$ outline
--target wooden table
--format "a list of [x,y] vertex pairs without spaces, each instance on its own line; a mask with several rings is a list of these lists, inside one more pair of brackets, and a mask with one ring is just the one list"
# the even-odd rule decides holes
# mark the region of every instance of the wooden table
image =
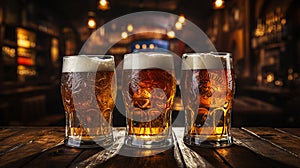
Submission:
[[[183,128],[175,127],[173,129],[176,135],[173,137],[177,140],[173,147],[161,153],[145,157],[130,157],[118,154],[118,150],[129,148],[119,143],[115,143],[111,149],[104,149],[100,148],[94,149],[78,149],[66,147],[62,143],[64,136],[64,128],[60,127],[32,128],[32,127],[9,127],[5,128],[0,128],[0,167],[28,167],[32,168],[39,167],[47,167],[51,168],[62,167],[108,167],[112,168],[119,167],[159,167],[163,168],[170,167],[235,167],[239,168],[251,167],[300,167],[300,128],[271,128],[261,127],[239,128],[233,128],[232,132],[234,139],[234,144],[230,147],[226,148],[212,149],[186,146],[182,141],[182,134]],[[123,132],[124,134],[124,128],[114,128],[118,135]],[[121,136],[115,136],[118,142],[122,141]]]

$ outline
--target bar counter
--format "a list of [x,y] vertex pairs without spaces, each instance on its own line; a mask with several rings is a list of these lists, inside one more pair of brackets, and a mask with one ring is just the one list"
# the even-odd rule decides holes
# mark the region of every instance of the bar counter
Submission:
[[[133,150],[123,144],[125,128],[121,127],[114,128],[114,133],[115,143],[108,148],[80,149],[67,147],[63,144],[64,134],[64,127],[2,127],[0,130],[0,167],[37,167],[41,168],[46,167],[107,167],[111,168],[124,167],[130,168],[133,167],[159,167],[163,168],[172,167],[186,167],[190,168],[199,167],[232,167],[236,168],[253,167],[300,167],[300,128],[282,128],[260,127],[232,128],[232,132],[234,139],[234,143],[231,147],[214,149],[208,148],[203,148],[185,145],[182,140],[183,132],[183,127],[173,127],[175,144],[173,146],[160,153],[152,155],[150,150]],[[129,152],[137,152],[138,157],[132,157],[123,155],[119,153],[121,150]]]

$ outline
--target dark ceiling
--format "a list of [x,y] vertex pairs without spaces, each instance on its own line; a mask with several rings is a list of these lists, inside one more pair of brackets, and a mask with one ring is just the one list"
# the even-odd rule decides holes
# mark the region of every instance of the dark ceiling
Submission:
[[53,11],[57,15],[58,15],[62,22],[66,23],[70,23],[76,26],[83,22],[83,20],[87,18],[89,10],[96,11],[96,17],[101,18],[105,22],[109,21],[113,19],[129,13],[140,11],[147,11],[151,10],[169,12],[175,14],[183,14],[191,21],[200,26],[205,26],[207,23],[207,19],[213,10],[212,9],[212,0],[108,0],[110,4],[111,9],[106,11],[102,11],[97,8],[97,0],[44,0],[42,1],[38,0],[34,0],[38,3],[48,9]]

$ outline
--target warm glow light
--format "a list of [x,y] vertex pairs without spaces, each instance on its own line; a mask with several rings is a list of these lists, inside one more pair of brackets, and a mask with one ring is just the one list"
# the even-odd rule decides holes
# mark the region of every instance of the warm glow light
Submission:
[[51,56],[52,62],[57,62],[57,61],[59,57],[59,44],[58,39],[54,38],[51,40],[52,46],[51,44],[51,49],[50,53],[51,51]]
[[32,48],[36,47],[35,36],[35,34],[31,33],[31,32],[21,28],[18,28],[17,31],[17,45],[21,47],[30,48]]
[[135,49],[140,49],[140,45],[138,44],[136,44],[135,47]]
[[29,48],[30,48],[31,44],[30,46],[30,41],[23,39],[18,39],[17,42],[18,46]]
[[269,83],[273,82],[274,80],[274,74],[271,73],[267,75],[267,77],[266,81]]
[[280,80],[276,80],[275,83],[276,86],[283,86],[283,82]]
[[215,7],[219,7],[222,6],[223,2],[222,0],[216,0],[215,5],[217,6]]
[[110,9],[109,4],[110,3],[106,0],[99,0],[99,3],[98,8],[101,10],[106,10]]
[[147,47],[146,43],[145,45],[144,43],[142,46],[142,49],[146,49]]
[[128,36],[127,32],[122,32],[121,37],[124,39],[126,39]]
[[88,23],[88,27],[92,29],[96,28],[96,22],[93,18],[89,18]]
[[133,30],[133,25],[131,24],[130,23],[127,27],[128,32],[132,32]]
[[167,36],[170,38],[174,38],[175,36],[175,32],[171,30],[167,32]]
[[215,9],[219,9],[224,8],[224,0],[216,0],[214,3],[214,7]]
[[100,5],[105,6],[107,5],[107,1],[105,0],[100,0],[99,3]]
[[150,44],[149,47],[150,49],[154,49],[155,48],[154,44]]
[[182,28],[182,23],[178,22],[176,22],[175,26],[176,30],[181,30]]
[[185,22],[185,18],[182,14],[180,17],[179,15],[178,22],[182,24]]
[[2,49],[2,53],[3,53],[8,56],[12,58],[14,58],[16,54],[14,53],[16,53],[15,48],[12,48],[7,46],[3,46]]
[[222,127],[215,127],[215,131],[217,135],[218,134],[222,135],[223,131],[224,128]]
[[286,24],[286,19],[283,18],[281,21],[281,24],[284,25]]
[[23,76],[33,76],[37,74],[35,69],[31,69],[26,67],[22,65],[19,65],[17,71],[18,75]]

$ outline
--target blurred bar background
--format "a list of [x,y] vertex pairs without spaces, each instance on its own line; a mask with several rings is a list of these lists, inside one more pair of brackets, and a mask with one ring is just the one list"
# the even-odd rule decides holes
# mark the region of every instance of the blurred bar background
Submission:
[[[122,40],[112,46],[107,54],[115,55],[116,66],[122,61],[124,54],[129,53],[136,49],[152,49],[158,46],[165,48],[179,55],[193,51],[188,45],[176,38],[176,34],[184,29],[184,19],[191,21],[205,32],[218,51],[232,52],[236,75],[236,93],[232,117],[234,127],[245,126],[300,127],[300,80],[299,76],[300,66],[300,1],[296,0],[175,0],[65,0],[0,0],[0,8],[0,125],[16,125],[37,126],[64,125],[64,112],[60,94],[60,79],[62,60],[62,56],[78,54],[82,46],[92,33],[106,23],[121,16],[135,12],[152,10],[167,12],[181,16],[176,24],[167,18],[159,18],[162,23],[170,27],[158,27],[164,34],[136,34],[128,36],[130,32],[134,31],[135,25],[129,23],[125,25],[112,25],[110,31],[117,29],[123,32],[110,37],[113,39],[121,36]],[[180,96],[179,86],[175,103],[173,117],[183,117]],[[115,108],[113,121],[115,126],[125,126],[125,117]],[[117,101],[123,101],[119,91]],[[100,32],[105,33],[106,29]]]

